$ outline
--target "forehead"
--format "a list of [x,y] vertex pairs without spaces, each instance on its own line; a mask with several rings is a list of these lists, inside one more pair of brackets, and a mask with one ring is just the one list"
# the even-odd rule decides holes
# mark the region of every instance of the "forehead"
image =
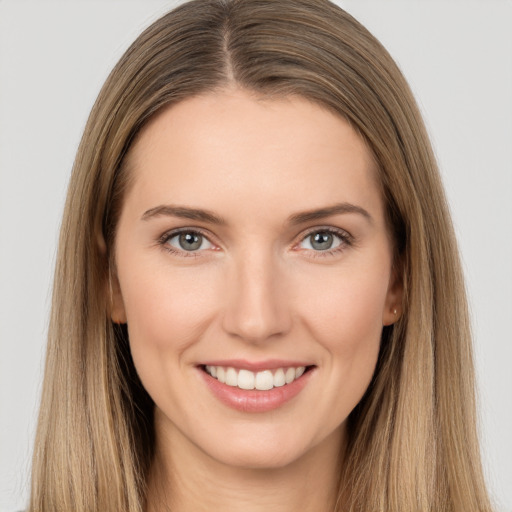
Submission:
[[381,196],[377,179],[377,168],[370,150],[347,121],[317,104],[297,96],[275,99],[261,98],[242,90],[229,90],[192,97],[162,111],[144,128],[130,152],[128,166],[132,175],[132,195],[140,202],[166,203],[171,202],[185,204],[198,199],[206,209],[226,208],[226,199],[243,204],[255,203],[290,206],[300,201],[300,207],[305,209],[342,201],[356,201],[381,208]]

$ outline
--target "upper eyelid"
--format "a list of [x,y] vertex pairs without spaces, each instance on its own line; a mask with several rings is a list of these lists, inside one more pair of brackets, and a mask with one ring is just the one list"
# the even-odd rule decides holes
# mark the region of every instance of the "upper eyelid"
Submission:
[[332,226],[317,226],[310,228],[303,232],[298,236],[300,242],[307,237],[314,233],[324,232],[328,232],[339,236],[345,239],[352,240],[353,237],[347,230],[340,228]]
[[212,239],[212,235],[206,231],[201,228],[193,227],[195,228],[185,227],[180,228],[176,228],[169,230],[165,232],[159,237],[159,241],[164,242],[182,233],[187,233],[187,232],[200,234],[202,236],[206,238],[213,244],[217,245]]

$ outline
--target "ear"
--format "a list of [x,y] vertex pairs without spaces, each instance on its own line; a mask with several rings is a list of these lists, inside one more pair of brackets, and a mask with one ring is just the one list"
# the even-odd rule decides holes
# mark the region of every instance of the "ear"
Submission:
[[401,265],[395,265],[394,263],[391,273],[383,313],[383,318],[382,320],[383,326],[388,326],[394,324],[400,317],[402,313],[403,288],[403,281],[401,269]]
[[108,292],[109,296],[109,311],[112,322],[118,324],[122,324],[127,323],[127,319],[123,300],[119,282],[116,272],[109,270],[109,275],[108,284],[109,288]]
[[126,317],[125,309],[119,282],[114,264],[110,260],[107,254],[107,248],[103,234],[97,234],[97,241],[100,252],[107,262],[108,267],[107,272],[108,275],[107,280],[105,293],[107,298],[107,303],[108,313],[113,323],[122,324],[127,322]]

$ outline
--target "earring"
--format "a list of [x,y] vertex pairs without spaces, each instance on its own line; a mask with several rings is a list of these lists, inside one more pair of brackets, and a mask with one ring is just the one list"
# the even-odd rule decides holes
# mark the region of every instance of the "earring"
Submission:
[[396,317],[397,313],[397,311],[396,307],[393,311],[393,313]]

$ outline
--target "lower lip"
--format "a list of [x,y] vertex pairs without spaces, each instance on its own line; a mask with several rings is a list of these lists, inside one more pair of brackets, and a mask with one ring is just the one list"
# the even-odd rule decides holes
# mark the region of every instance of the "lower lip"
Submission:
[[220,382],[211,376],[205,370],[198,368],[205,382],[214,395],[223,403],[232,408],[243,412],[256,413],[271,411],[279,408],[299,394],[309,381],[313,370],[311,369],[295,380],[291,383],[280,387],[275,387],[270,390],[244,390],[237,387],[229,386]]

